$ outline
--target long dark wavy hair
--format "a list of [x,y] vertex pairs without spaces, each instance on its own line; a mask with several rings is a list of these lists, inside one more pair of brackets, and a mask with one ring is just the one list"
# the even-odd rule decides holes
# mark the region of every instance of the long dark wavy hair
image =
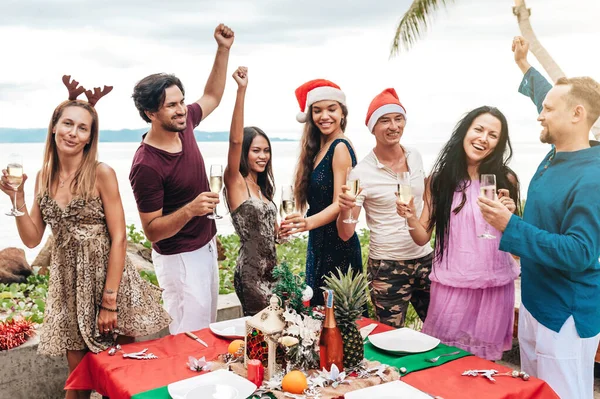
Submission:
[[[308,194],[308,188],[311,174],[314,168],[314,162],[321,148],[321,131],[315,124],[312,115],[312,104],[307,111],[307,120],[305,124],[302,137],[300,143],[301,149],[298,163],[295,171],[294,194],[296,207],[301,213],[306,209]],[[342,110],[343,117],[340,122],[341,131],[346,132],[348,110],[345,105],[338,103]]]
[[[248,154],[252,143],[255,137],[259,135],[265,138],[271,150],[272,150],[271,142],[266,134],[258,127],[251,126],[251,127],[244,127],[244,135],[242,145],[242,152],[239,170],[241,174],[244,178],[248,176],[250,169],[248,162]],[[275,193],[275,186],[272,168],[272,154],[263,172],[257,174],[257,182],[263,195],[271,201],[272,201]]]
[[[496,108],[488,106],[482,106],[469,112],[459,121],[454,130],[451,137],[442,150],[433,168],[430,179],[431,205],[431,212],[428,230],[435,228],[436,237],[435,246],[435,256],[441,261],[447,248],[449,235],[449,222],[451,213],[458,214],[462,209],[467,201],[465,192],[470,183],[470,178],[467,167],[467,158],[464,148],[463,141],[469,129],[477,117],[483,114],[490,114],[499,120],[502,126],[498,143],[493,152],[483,159],[478,169],[478,174],[496,174],[497,188],[508,189],[517,207],[517,213],[520,214],[519,183],[516,174],[508,167],[512,154],[512,148],[509,137],[507,121],[504,115]],[[455,192],[462,192],[462,201],[455,209],[451,209]],[[509,181],[509,176],[514,182]]]

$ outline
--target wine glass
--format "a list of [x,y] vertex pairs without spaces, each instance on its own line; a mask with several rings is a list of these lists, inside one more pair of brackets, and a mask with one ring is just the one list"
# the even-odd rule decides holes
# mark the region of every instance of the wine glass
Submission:
[[15,217],[24,215],[24,213],[19,211],[17,205],[17,190],[21,185],[23,181],[23,165],[22,156],[18,154],[10,154],[8,158],[8,162],[7,169],[8,174],[7,178],[9,186],[14,189],[14,198],[13,207],[10,211],[6,212],[6,216],[13,216]]
[[[296,212],[295,205],[295,201],[293,189],[294,188],[290,185],[282,187],[282,191],[281,204],[279,209],[282,222],[288,216]],[[281,243],[289,241],[289,238],[281,238],[280,241]]]
[[[223,184],[223,169],[222,165],[218,164],[213,164],[210,168],[210,188],[211,192],[219,194],[222,188]],[[210,219],[222,219],[222,216],[218,215],[216,211],[216,206],[212,214],[207,217]]]
[[[401,202],[408,205],[413,197],[412,192],[410,173],[408,172],[401,172],[397,174],[397,190],[396,194],[400,201]],[[407,222],[406,218],[404,218],[404,225],[400,229],[401,231],[406,230],[413,230],[414,228],[409,226]]]
[[[493,174],[482,174],[480,177],[480,195],[494,201],[497,199],[496,194],[496,176]],[[489,224],[486,223],[484,234],[478,235],[478,238],[488,239],[492,239],[497,238],[489,232]]]
[[[349,167],[347,171],[346,185],[349,189],[348,193],[356,198],[360,190],[360,181],[353,168]],[[344,223],[356,223],[359,221],[352,216],[352,210],[351,210],[349,218],[343,220]]]

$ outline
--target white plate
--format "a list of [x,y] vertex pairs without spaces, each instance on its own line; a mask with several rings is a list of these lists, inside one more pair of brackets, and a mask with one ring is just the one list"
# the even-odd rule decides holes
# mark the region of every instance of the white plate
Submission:
[[210,330],[215,334],[223,337],[235,339],[236,338],[245,338],[245,321],[251,317],[246,317],[218,322],[209,324]]
[[232,387],[227,385],[217,384],[209,384],[205,385],[198,386],[187,393],[185,397],[187,399],[235,399],[239,397],[239,393],[236,389]]
[[380,399],[431,399],[431,396],[399,380],[394,381],[349,392],[344,395],[345,399],[371,399],[375,398]]
[[222,369],[173,383],[168,385],[168,392],[173,399],[245,399],[254,393],[256,389],[256,385],[244,378],[232,372]]
[[440,343],[439,339],[430,336],[406,327],[372,335],[369,336],[370,342],[379,349],[398,354],[416,353],[425,352],[435,348]]

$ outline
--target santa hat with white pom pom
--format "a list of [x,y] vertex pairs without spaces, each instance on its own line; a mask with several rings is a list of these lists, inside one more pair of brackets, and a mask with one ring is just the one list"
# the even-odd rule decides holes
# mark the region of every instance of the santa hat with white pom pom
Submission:
[[317,79],[306,82],[295,90],[295,94],[299,104],[301,112],[297,114],[296,118],[298,122],[303,123],[307,122],[307,113],[311,105],[317,102],[325,100],[331,100],[336,101],[346,106],[346,99],[345,95],[338,85],[330,81],[323,79]]

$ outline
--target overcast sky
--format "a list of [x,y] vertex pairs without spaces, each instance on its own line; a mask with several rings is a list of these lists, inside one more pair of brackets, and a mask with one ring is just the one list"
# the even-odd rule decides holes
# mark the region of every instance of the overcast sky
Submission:
[[[219,21],[228,24],[236,33],[229,64],[229,76],[238,65],[249,66],[249,78],[246,123],[259,126],[272,136],[299,136],[302,127],[295,120],[298,107],[293,90],[308,79],[327,78],[339,84],[348,97],[350,136],[357,144],[372,142],[364,124],[367,106],[374,95],[387,87],[395,87],[408,112],[406,138],[410,141],[439,140],[447,138],[458,119],[468,110],[484,104],[497,106],[507,115],[513,140],[536,142],[539,130],[534,106],[516,91],[522,75],[512,59],[511,40],[520,31],[512,11],[513,0],[457,0],[445,10],[438,11],[429,30],[411,51],[389,60],[389,50],[396,24],[411,2],[407,0],[302,0],[181,0],[175,1],[1,0],[0,5],[0,127],[29,128],[46,127],[54,107],[66,97],[67,92],[61,81],[62,74],[70,74],[87,88],[109,84],[115,89],[97,105],[102,129],[139,128],[146,126],[136,111],[130,96],[135,83],[146,75],[157,72],[171,72],[183,79],[189,103],[201,96],[217,48],[212,33]],[[600,38],[600,0],[526,0],[532,11],[531,21],[538,38],[569,76],[588,75],[600,80],[600,58],[597,49]],[[221,106],[199,126],[201,130],[228,130],[236,88],[235,82],[229,77]]]

